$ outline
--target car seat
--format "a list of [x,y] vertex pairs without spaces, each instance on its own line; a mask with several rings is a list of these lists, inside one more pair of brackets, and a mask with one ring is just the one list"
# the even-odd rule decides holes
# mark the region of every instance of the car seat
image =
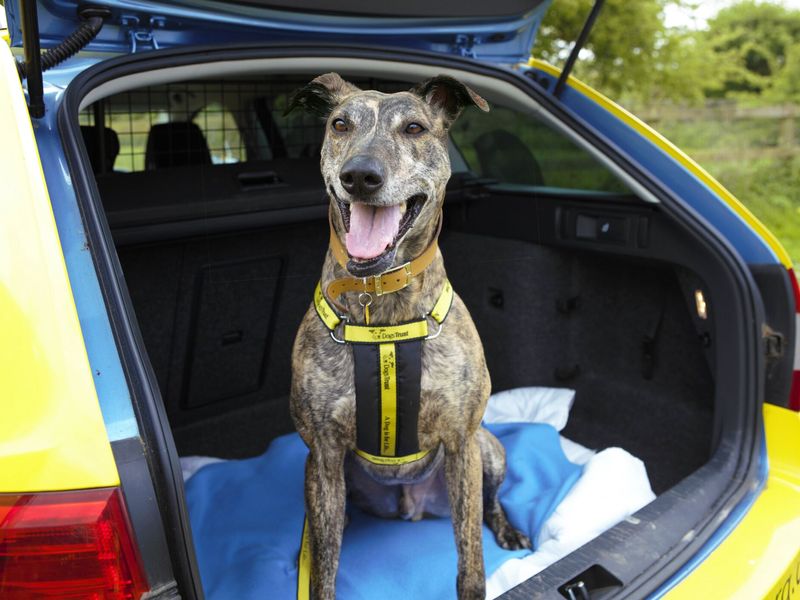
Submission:
[[476,140],[474,145],[481,170],[481,176],[498,180],[499,182],[534,185],[544,185],[544,179],[539,164],[527,146],[515,135],[504,130],[498,129],[481,134]]
[[145,163],[147,170],[196,165],[206,165],[211,164],[210,152],[204,135],[199,126],[194,123],[186,121],[179,121],[154,125],[151,127],[146,146]]
[[109,172],[113,170],[114,163],[120,151],[120,143],[117,133],[113,130],[107,127],[103,127],[103,132],[102,149],[96,126],[91,125],[85,125],[80,127],[83,139],[92,167],[94,173],[99,174]]

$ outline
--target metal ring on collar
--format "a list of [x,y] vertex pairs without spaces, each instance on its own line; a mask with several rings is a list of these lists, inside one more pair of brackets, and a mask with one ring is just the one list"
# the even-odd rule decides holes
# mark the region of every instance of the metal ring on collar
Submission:
[[[342,338],[342,339],[336,337],[336,329],[334,329],[329,331],[331,339],[339,344],[345,344],[346,340]],[[340,323],[340,327],[343,329],[348,320],[345,318],[343,318]]]
[[437,324],[437,329],[435,333],[434,334],[430,334],[423,339],[425,340],[431,340],[437,338],[440,334],[442,330],[443,324],[438,322],[434,320]]
[[[358,301],[360,306],[365,307],[370,306],[373,301],[372,295],[368,292],[361,292],[358,297]],[[366,295],[366,300],[361,299]]]

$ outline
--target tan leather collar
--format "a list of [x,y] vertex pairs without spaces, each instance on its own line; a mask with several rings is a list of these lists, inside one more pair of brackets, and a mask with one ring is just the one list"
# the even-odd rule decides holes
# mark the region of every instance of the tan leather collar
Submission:
[[[336,301],[342,293],[352,292],[369,292],[377,296],[398,291],[406,287],[411,283],[412,279],[424,271],[433,261],[436,256],[438,248],[438,238],[441,231],[443,217],[440,210],[437,230],[429,246],[417,258],[400,266],[378,275],[359,278],[350,276],[337,279],[328,284],[326,291],[328,297]],[[336,234],[329,211],[330,241],[330,248],[337,262],[345,269],[349,260],[349,256]]]

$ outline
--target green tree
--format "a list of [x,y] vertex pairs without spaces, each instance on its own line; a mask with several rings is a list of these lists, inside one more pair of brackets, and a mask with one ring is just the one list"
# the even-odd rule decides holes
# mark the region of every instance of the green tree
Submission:
[[785,57],[785,62],[767,90],[764,95],[766,101],[785,102],[791,102],[800,103],[800,41],[797,41],[786,48]]
[[[632,2],[621,0],[606,0],[593,29],[575,67],[574,74],[606,94],[618,100],[648,103],[662,99],[702,101],[706,87],[715,80],[716,67],[703,39],[691,32],[666,28],[664,24],[664,8],[670,4],[686,5],[685,0],[639,0]],[[533,56],[561,66],[592,7],[593,0],[556,0],[546,15],[532,52]]]
[[[790,10],[778,4],[745,0],[721,10],[708,24],[708,31],[702,32],[716,56],[720,67],[719,84],[716,89],[709,90],[709,96],[736,98],[758,96],[771,88],[789,62],[790,51],[800,40],[800,11]],[[785,88],[789,82],[782,83]]]

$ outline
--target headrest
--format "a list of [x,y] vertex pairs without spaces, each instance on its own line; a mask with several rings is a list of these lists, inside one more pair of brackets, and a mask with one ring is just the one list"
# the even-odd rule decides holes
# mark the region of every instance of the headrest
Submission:
[[101,154],[101,146],[96,127],[91,125],[80,127],[83,139],[94,173],[109,172],[113,170],[114,163],[120,151],[120,143],[116,132],[108,127],[103,127],[103,148],[105,160],[105,165],[102,165]]
[[496,179],[502,182],[535,185],[543,185],[544,180],[540,165],[526,144],[515,135],[507,131],[498,129],[481,134],[476,140],[474,144],[482,176]]
[[150,130],[146,148],[145,164],[147,170],[185,166],[211,164],[211,159],[206,140],[201,129],[193,122],[171,122],[162,124],[153,125]]

